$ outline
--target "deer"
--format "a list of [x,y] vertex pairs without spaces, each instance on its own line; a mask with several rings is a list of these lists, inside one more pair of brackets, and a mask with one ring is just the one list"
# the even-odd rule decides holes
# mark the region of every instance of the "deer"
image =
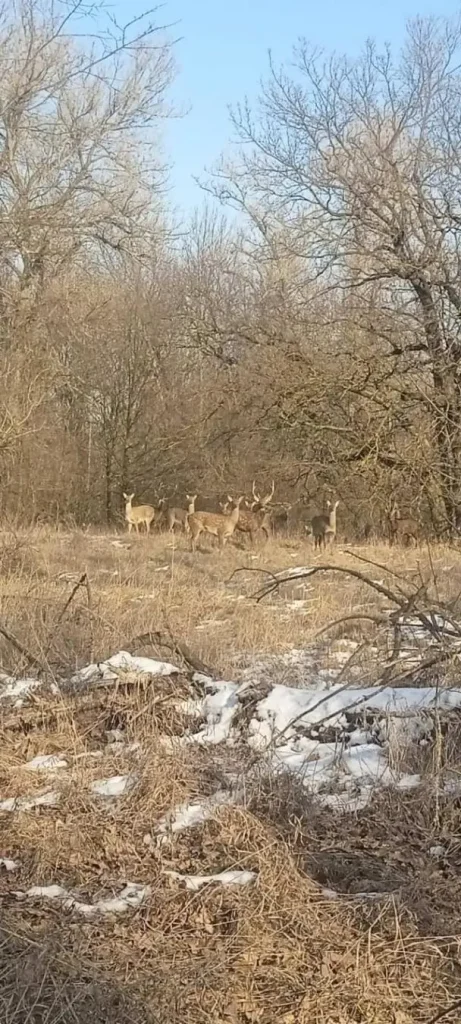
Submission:
[[[271,491],[262,498],[256,493],[255,486],[255,481],[253,481],[252,491],[253,499],[251,502],[246,501],[247,508],[240,512],[239,518],[236,527],[237,531],[250,535],[251,544],[255,541],[257,535],[261,530],[265,535],[266,541],[270,538],[271,530],[271,514],[268,505],[274,493],[275,485],[273,480]],[[225,510],[233,501],[232,495],[228,495],[228,501],[224,507]]]
[[244,496],[240,496],[233,504],[234,506],[231,512],[227,514],[222,514],[206,512],[194,512],[190,514],[188,522],[190,534],[190,539],[191,551],[195,552],[198,539],[202,533],[208,533],[218,538],[218,542],[221,553],[227,540],[232,536],[239,520],[240,510],[240,506]]
[[327,536],[331,543],[336,537],[336,514],[339,501],[335,502],[334,506],[331,506],[331,502],[327,501],[328,513],[314,516],[311,522],[311,529],[314,540],[314,548],[326,548]]
[[151,524],[155,519],[159,510],[150,505],[132,506],[132,501],[134,497],[134,492],[130,495],[123,493],[123,496],[126,502],[125,509],[125,518],[128,524],[128,531],[130,534],[134,525],[137,534],[139,534],[139,525],[144,523],[146,527],[146,532],[149,533]]
[[189,516],[195,512],[195,503],[197,498],[197,494],[193,495],[186,494],[186,499],[188,502],[188,506],[187,510],[175,507],[168,508],[167,513],[167,522],[169,532],[173,533],[175,525],[177,525],[181,527],[185,533],[189,533],[189,527],[188,522]]
[[416,546],[419,543],[420,527],[416,519],[411,516],[402,517],[397,503],[394,499],[388,516],[389,534],[389,542],[391,545],[400,542],[408,548],[413,542]]

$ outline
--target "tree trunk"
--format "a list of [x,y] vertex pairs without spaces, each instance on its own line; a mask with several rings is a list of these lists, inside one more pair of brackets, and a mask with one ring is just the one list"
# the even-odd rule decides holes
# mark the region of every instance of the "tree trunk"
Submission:
[[446,347],[440,326],[439,318],[430,285],[420,278],[415,278],[412,283],[422,310],[424,328],[428,351],[430,356],[434,398],[433,412],[439,469],[440,490],[448,526],[450,533],[456,533],[461,512],[461,397],[457,375],[457,363]]

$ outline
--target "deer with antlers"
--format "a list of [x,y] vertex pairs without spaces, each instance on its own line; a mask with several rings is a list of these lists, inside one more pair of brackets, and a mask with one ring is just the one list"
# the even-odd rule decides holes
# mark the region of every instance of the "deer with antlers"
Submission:
[[[253,481],[252,490],[253,500],[247,503],[247,509],[241,511],[239,517],[236,527],[237,531],[244,533],[250,536],[251,543],[253,543],[260,532],[264,533],[267,541],[271,533],[271,513],[268,506],[273,496],[275,488],[275,484],[273,480],[271,491],[262,498],[258,493],[257,495],[255,481]],[[232,497],[228,494],[228,502],[233,503]]]

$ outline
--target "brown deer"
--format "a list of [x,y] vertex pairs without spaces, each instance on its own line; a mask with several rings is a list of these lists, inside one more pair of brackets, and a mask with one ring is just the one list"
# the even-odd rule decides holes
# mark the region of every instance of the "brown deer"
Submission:
[[123,492],[123,496],[126,502],[125,509],[125,518],[128,524],[128,530],[129,534],[134,526],[138,535],[141,522],[145,524],[147,533],[149,533],[151,524],[159,512],[155,507],[148,505],[132,506],[132,501],[134,497],[134,492],[130,496]]
[[232,535],[239,521],[240,507],[243,497],[242,495],[234,504],[233,510],[228,514],[222,514],[206,512],[195,512],[190,515],[188,521],[190,536],[191,551],[195,552],[198,539],[202,533],[208,533],[218,538],[219,547],[221,551],[227,541]]
[[[262,498],[255,492],[255,481],[253,481],[252,492],[254,500],[250,502],[246,501],[247,509],[241,511],[239,517],[236,527],[237,531],[249,535],[252,544],[256,540],[258,533],[263,532],[267,541],[270,537],[271,533],[271,512],[268,507],[270,501],[274,493],[275,486],[273,480],[271,491]],[[226,503],[227,509],[233,501],[232,495],[228,495],[228,503]]]
[[314,516],[311,522],[311,529],[314,540],[314,549],[326,548],[327,538],[329,542],[333,542],[336,538],[337,518],[337,509],[339,501],[335,502],[334,506],[327,500],[328,513]]
[[394,499],[388,516],[389,542],[392,545],[400,542],[404,546],[408,547],[412,544],[418,545],[421,531],[419,522],[412,516],[406,516],[402,517],[397,503]]
[[168,529],[171,533],[174,532],[175,525],[179,525],[185,533],[189,532],[188,517],[195,512],[195,503],[197,498],[197,494],[193,495],[186,494],[186,499],[188,502],[188,506],[187,510],[176,507],[168,508],[167,513],[167,521]]

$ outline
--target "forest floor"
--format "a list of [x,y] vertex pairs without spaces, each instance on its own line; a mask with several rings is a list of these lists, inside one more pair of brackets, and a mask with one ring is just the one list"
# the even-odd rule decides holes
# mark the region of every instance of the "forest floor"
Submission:
[[[461,551],[453,548],[334,547],[319,555],[305,539],[275,539],[257,548],[231,543],[221,556],[210,543],[192,556],[184,536],[58,532],[46,528],[0,534],[0,943],[0,1019],[7,1024],[251,1024],[427,1024],[461,1018],[461,676]],[[406,603],[395,648],[396,609],[403,593]]]

